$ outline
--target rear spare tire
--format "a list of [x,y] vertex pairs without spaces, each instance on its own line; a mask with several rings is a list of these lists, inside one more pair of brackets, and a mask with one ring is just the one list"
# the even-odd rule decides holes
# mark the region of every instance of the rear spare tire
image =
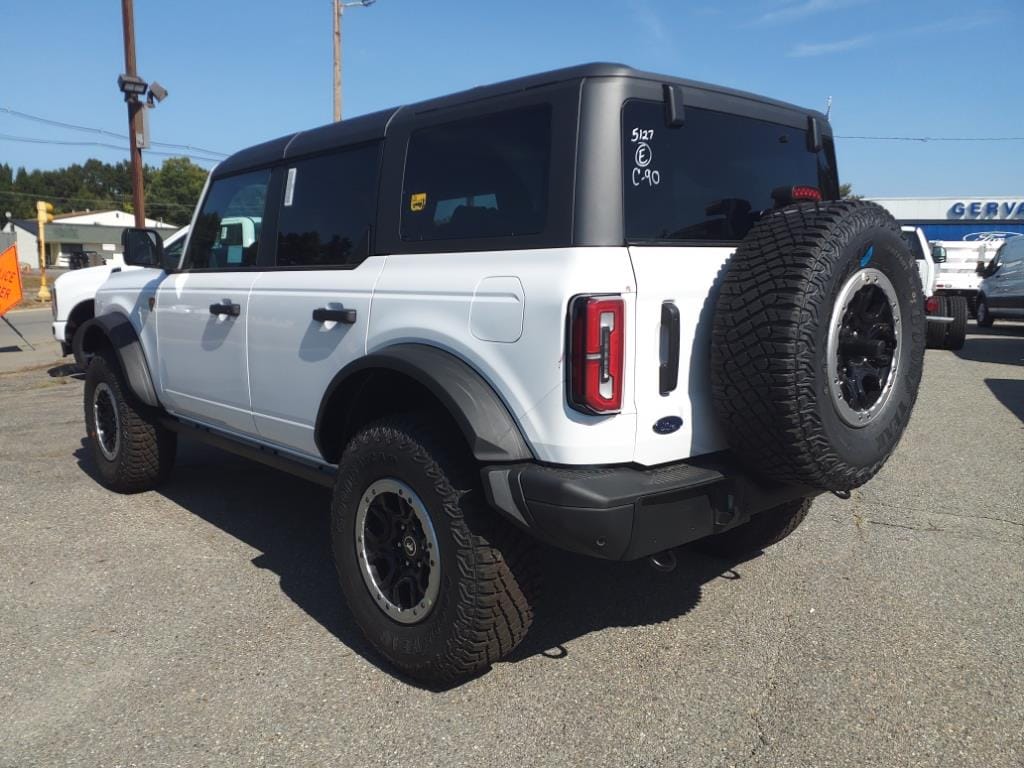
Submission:
[[882,207],[862,200],[791,206],[763,216],[730,259],[713,318],[711,361],[714,405],[732,450],[755,472],[765,477],[826,490],[846,490],[862,485],[877,473],[900,439],[915,401],[922,371],[925,334],[923,299],[915,262],[894,219]]

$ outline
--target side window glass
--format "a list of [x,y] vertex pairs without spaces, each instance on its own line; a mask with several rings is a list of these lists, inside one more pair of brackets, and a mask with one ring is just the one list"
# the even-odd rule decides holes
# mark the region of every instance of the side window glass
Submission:
[[518,236],[543,232],[546,222],[551,142],[551,108],[543,105],[456,121],[419,130],[413,133],[409,141],[402,199],[401,236],[406,241],[446,240]]
[[379,144],[372,144],[287,164],[285,172],[285,187],[278,223],[277,266],[324,266],[357,265],[367,257],[369,252],[369,234],[376,212]]
[[195,223],[184,265],[185,269],[233,269],[256,266],[259,243],[270,173],[268,169],[219,179],[213,181]]

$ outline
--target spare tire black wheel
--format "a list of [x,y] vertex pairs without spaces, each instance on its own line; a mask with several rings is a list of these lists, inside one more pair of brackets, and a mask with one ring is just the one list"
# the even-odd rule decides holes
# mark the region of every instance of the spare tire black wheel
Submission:
[[765,477],[824,490],[848,490],[866,483],[878,472],[901,438],[915,401],[922,372],[925,335],[923,299],[915,262],[893,217],[878,205],[862,200],[791,206],[762,216],[730,259],[713,317],[711,362],[714,405],[732,450],[755,472]]

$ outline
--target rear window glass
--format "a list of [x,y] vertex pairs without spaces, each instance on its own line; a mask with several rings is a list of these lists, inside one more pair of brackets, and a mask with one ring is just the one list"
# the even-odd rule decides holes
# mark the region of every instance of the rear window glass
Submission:
[[772,189],[802,185],[817,187],[827,200],[839,197],[832,142],[826,136],[822,152],[808,152],[806,131],[746,117],[687,106],[683,127],[666,128],[663,103],[631,99],[622,111],[625,226],[627,241],[736,241],[742,239],[765,210],[773,209]]
[[278,222],[277,265],[291,267],[314,266],[356,266],[368,256],[369,234],[376,211],[376,193],[379,149],[376,143],[290,163],[285,172],[286,180]]
[[545,228],[551,140],[551,112],[548,106],[538,106],[452,122],[415,131],[409,142],[402,199],[401,236],[406,241],[448,240],[505,237],[540,233]]

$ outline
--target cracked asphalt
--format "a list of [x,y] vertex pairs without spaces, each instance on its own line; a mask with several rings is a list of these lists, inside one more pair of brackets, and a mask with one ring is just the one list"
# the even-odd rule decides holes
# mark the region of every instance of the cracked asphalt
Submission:
[[59,366],[0,375],[0,766],[513,766],[1023,766],[1024,754],[1024,324],[1006,324],[981,334],[973,327],[963,352],[929,351],[920,399],[900,448],[879,476],[847,501],[821,496],[805,524],[789,539],[747,562],[722,562],[685,549],[675,573],[660,575],[642,563],[607,564],[545,550],[546,595],[532,633],[515,657],[467,684],[445,691],[423,690],[392,674],[364,643],[342,603],[329,558],[325,491],[207,447],[184,443],[173,480],[158,492],[119,497],[96,484],[82,448],[81,382]]

